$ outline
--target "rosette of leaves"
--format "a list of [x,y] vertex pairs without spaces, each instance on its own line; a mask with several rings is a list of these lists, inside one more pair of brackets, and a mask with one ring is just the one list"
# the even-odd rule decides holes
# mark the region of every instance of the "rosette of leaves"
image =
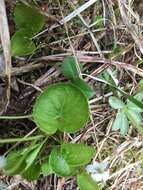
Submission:
[[32,181],[38,179],[40,175],[41,174],[45,176],[53,174],[53,173],[59,176],[65,177],[69,177],[74,175],[78,175],[84,166],[90,162],[92,158],[95,154],[95,149],[86,145],[82,144],[74,144],[68,143],[60,145],[54,146],[53,147],[50,154],[41,162],[39,162],[40,158],[41,152],[45,143],[45,141],[42,142],[44,143],[32,144],[27,148],[26,148],[19,150],[12,151],[7,155],[6,160],[6,165],[4,169],[5,174],[11,176],[20,174],[21,176],[29,181]]
[[[122,135],[126,135],[128,131],[129,127],[129,123],[131,123],[139,132],[143,133],[143,130],[141,126],[142,121],[142,117],[141,114],[143,111],[143,110],[134,103],[129,100],[127,100],[127,104],[123,103],[123,101],[116,97],[113,96],[109,98],[109,103],[112,108],[118,110],[117,113],[116,117],[113,124],[112,129],[113,131],[120,130],[120,132]],[[143,91],[142,91],[138,93],[133,97],[137,100],[141,102],[143,99]]]
[[41,30],[44,25],[44,18],[42,14],[34,7],[32,6],[28,6],[24,4],[19,2],[20,3],[17,3],[15,8],[14,11],[14,19],[17,31],[15,33],[12,37],[11,42],[11,51],[13,56],[23,56],[31,54],[35,51],[36,47],[32,40],[32,37]]

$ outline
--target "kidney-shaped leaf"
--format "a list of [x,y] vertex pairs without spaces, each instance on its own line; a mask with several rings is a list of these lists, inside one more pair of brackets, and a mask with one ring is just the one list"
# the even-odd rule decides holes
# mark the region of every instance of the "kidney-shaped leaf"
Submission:
[[42,28],[44,24],[44,19],[43,14],[42,16],[40,12],[33,7],[28,6],[22,3],[17,3],[17,4],[14,11],[14,17],[17,28],[22,28],[26,29],[26,30],[31,32],[33,34],[38,33]]
[[51,153],[49,158],[49,162],[53,171],[58,175],[61,176],[69,176],[73,175],[76,171],[76,169],[70,166],[67,162],[63,157],[62,154],[61,154],[59,149],[55,148],[54,148]]
[[90,175],[86,173],[83,173],[77,176],[77,183],[80,189],[81,190],[100,190],[100,189],[97,183],[94,181],[93,180],[90,176]]
[[89,112],[88,103],[85,97],[79,89],[69,83],[63,83],[61,84],[57,84],[49,86],[39,97],[36,102],[34,106],[33,113],[34,120],[39,128],[43,131],[49,134],[51,134],[55,133],[57,129],[58,129],[64,132],[71,133],[77,132],[80,129],[85,125],[87,121],[89,116]]
[[12,36],[11,43],[11,52],[13,56],[22,56],[32,54],[36,48],[35,45],[29,37],[26,30],[24,29],[22,29],[18,31]]
[[67,162],[69,165],[76,166],[81,166],[86,164],[90,162],[91,158],[94,156],[95,152],[95,150],[93,148],[83,144],[65,144],[61,145],[61,152],[64,158]]

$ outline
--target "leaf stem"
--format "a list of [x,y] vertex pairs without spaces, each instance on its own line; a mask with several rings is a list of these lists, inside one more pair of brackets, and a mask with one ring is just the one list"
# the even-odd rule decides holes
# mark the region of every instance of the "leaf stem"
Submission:
[[39,135],[35,136],[27,137],[20,138],[16,138],[4,139],[0,139],[0,144],[9,143],[22,142],[26,141],[30,141],[37,140],[44,137],[44,135]]
[[32,115],[25,115],[23,116],[0,116],[0,120],[3,119],[7,119],[14,120],[19,119],[32,118]]

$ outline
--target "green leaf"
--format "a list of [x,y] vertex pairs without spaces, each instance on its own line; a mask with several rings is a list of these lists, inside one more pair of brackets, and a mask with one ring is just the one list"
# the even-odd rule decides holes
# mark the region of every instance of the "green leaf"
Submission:
[[59,150],[56,148],[54,148],[51,153],[49,158],[49,162],[53,171],[58,175],[61,176],[65,177],[73,175],[76,171],[76,169],[70,166],[67,162],[63,157]]
[[21,28],[21,29],[23,28],[33,34],[33,35],[37,33],[41,30],[44,25],[44,18],[42,14],[41,13],[40,14],[38,10],[33,7],[28,6],[22,3],[17,3],[17,4],[14,11],[14,18],[17,28]]
[[[136,112],[140,112],[138,113],[143,112],[143,109],[142,109],[139,107],[134,103],[128,100],[128,101],[127,105],[128,109],[132,110]],[[138,93],[133,97],[137,99],[135,100],[142,101],[143,99],[143,91],[142,91]]]
[[100,190],[100,189],[97,183],[94,181],[93,180],[90,176],[90,175],[86,173],[83,173],[77,176],[77,183],[80,189],[81,190]]
[[65,58],[63,62],[62,67],[61,66],[63,74],[69,79],[73,80],[79,78],[79,74],[77,69],[76,62],[75,58],[73,56],[69,56]]
[[128,94],[124,91],[112,84],[106,81],[107,80],[100,79],[100,82],[102,82],[117,90],[123,95],[136,105],[143,110],[143,103],[142,102],[137,100],[137,99],[132,96]]
[[34,164],[30,166],[27,170],[22,173],[23,178],[24,178],[29,181],[33,181],[38,179],[40,175],[40,171],[41,169],[40,164]]
[[11,52],[13,56],[22,56],[32,54],[35,50],[36,49],[35,45],[32,41],[28,36],[27,31],[24,29],[22,29],[18,31],[12,36],[11,43]]
[[127,109],[126,112],[128,119],[130,120],[134,127],[136,127],[139,132],[143,133],[143,128],[141,126],[142,121],[142,117],[141,114],[133,110],[129,109]]
[[[93,26],[98,29],[101,28],[105,27],[104,26],[103,21],[104,20],[102,16],[100,15],[95,15],[92,19],[92,23],[96,24]],[[92,24],[91,23],[91,25],[92,25]]]
[[63,132],[72,133],[74,133],[78,131],[82,128],[83,128],[87,121],[89,116],[89,112],[88,103],[86,98],[78,88],[69,83],[63,83],[61,84],[57,84],[49,86],[39,97],[36,102],[34,106],[33,112],[33,116],[34,120],[39,128],[43,131],[49,134],[51,134],[55,133],[58,129]]
[[43,176],[47,176],[52,174],[53,172],[53,171],[50,164],[49,163],[49,159],[47,160],[43,163],[42,162],[41,169]]
[[119,111],[117,114],[117,115],[112,127],[112,130],[115,131],[120,129],[120,131],[123,136],[127,134],[129,126],[129,125],[126,115],[124,111]]
[[112,108],[115,109],[120,109],[124,107],[125,105],[121,100],[113,96],[112,95],[109,99],[109,103]]
[[40,144],[37,146],[27,155],[26,160],[25,160],[27,165],[26,166],[25,170],[26,170],[33,164],[37,157],[43,145],[43,144],[44,143]]
[[10,152],[6,158],[6,165],[4,169],[5,174],[10,176],[18,174],[22,172],[26,166],[25,159],[25,158],[22,154],[21,155],[22,151],[12,151],[14,152]]
[[116,86],[116,82],[115,81],[117,77],[117,71],[114,69],[115,70],[111,69],[106,69],[106,70],[102,72],[104,73],[101,73],[100,77],[103,81],[104,83],[108,85],[109,86],[104,85],[106,86],[104,87],[106,91],[106,87],[108,91],[109,90],[112,91],[116,96],[117,94],[116,88],[119,88]]
[[12,151],[7,155],[6,160],[6,166],[4,167],[4,171],[6,175],[10,175],[10,176],[18,174],[21,174],[25,169],[27,165],[26,163],[26,159],[30,152],[31,152],[38,146],[34,144],[36,143],[34,141],[30,146],[21,150],[16,151]]
[[113,50],[108,56],[109,59],[114,59],[119,56],[123,54],[125,52],[125,48],[121,47],[115,47]]
[[79,78],[78,78],[73,81],[71,82],[80,89],[87,98],[91,98],[94,94],[93,88],[92,90],[91,87],[83,80]]
[[62,145],[61,146],[61,153],[62,155],[69,165],[76,166],[81,166],[86,164],[89,163],[92,158],[95,154],[95,149],[93,149],[93,148],[83,144],[64,144]]

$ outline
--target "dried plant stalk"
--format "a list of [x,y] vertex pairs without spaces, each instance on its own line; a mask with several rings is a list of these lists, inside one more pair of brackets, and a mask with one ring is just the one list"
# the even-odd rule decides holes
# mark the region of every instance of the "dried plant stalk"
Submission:
[[7,98],[7,105],[8,105],[10,97],[10,91],[11,75],[11,62],[10,45],[10,40],[9,29],[8,24],[6,11],[5,2],[4,0],[0,0],[0,34],[1,42],[3,50],[5,66],[5,76],[7,88],[7,94],[6,92]]

